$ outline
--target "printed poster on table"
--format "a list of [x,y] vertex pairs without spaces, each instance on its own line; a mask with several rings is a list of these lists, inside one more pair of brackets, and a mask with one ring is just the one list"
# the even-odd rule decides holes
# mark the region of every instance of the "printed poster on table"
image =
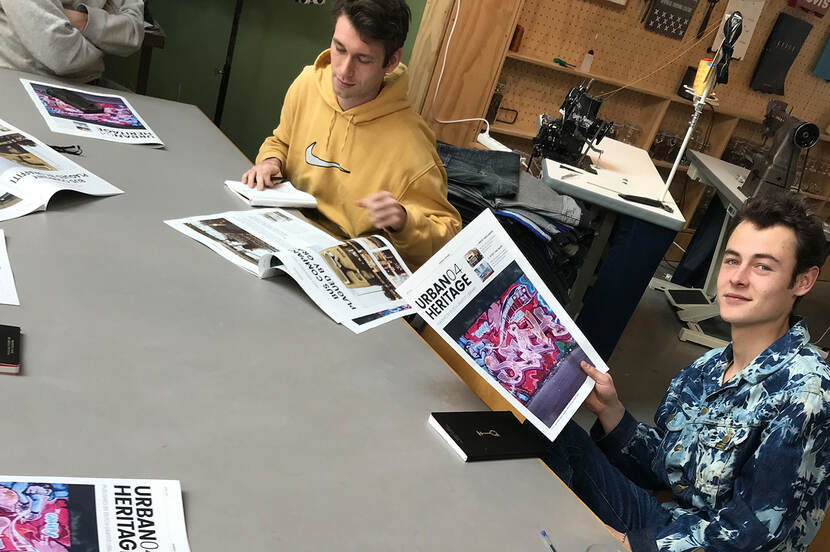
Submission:
[[171,480],[140,480],[0,475],[0,552],[117,552],[130,551],[189,552],[179,481]]
[[475,219],[402,284],[397,291],[445,341],[519,412],[552,441],[594,387],[579,365],[584,360],[605,372],[608,368],[514,243],[489,209]]
[[52,132],[99,139],[128,144],[142,144],[163,147],[163,143],[126,99],[122,96],[111,93],[92,92],[69,86],[19,79]]

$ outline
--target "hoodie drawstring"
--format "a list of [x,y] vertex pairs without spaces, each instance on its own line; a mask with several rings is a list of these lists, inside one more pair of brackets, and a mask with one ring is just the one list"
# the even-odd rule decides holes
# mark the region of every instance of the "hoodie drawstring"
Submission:
[[332,110],[332,114],[328,131],[328,135],[327,135],[325,148],[327,152],[328,151],[330,140],[335,124],[337,115],[336,111]]
[[348,141],[351,128],[352,128],[354,118],[354,114],[349,114],[348,117],[347,127],[344,139],[341,144],[341,153],[345,149],[345,145]]
[[[344,138],[341,143],[340,152],[344,151],[346,143],[348,142],[355,115],[351,114],[345,115],[347,118],[347,126]],[[337,111],[332,110],[332,114],[325,145],[326,151],[329,151],[330,142],[338,115]]]

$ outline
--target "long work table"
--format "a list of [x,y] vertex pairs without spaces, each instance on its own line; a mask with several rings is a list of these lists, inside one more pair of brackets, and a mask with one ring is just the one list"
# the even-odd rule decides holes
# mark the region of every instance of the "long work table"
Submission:
[[160,150],[51,133],[17,79],[31,75],[0,69],[1,118],[52,145],[80,144],[86,154],[73,160],[127,192],[119,196],[97,199],[65,192],[54,197],[47,211],[3,223],[21,306],[0,306],[0,321],[23,327],[22,375],[2,377],[4,417],[3,472],[8,474],[181,479],[190,546],[193,551],[453,551],[543,551],[538,532],[546,528],[558,550],[582,551],[594,544],[614,545],[616,541],[538,459],[464,464],[426,424],[430,411],[484,409],[483,405],[407,325],[399,320],[357,336],[328,319],[288,277],[260,281],[162,223],[166,219],[246,208],[221,184],[248,169],[250,163],[196,107],[133,94],[124,94],[168,147]]

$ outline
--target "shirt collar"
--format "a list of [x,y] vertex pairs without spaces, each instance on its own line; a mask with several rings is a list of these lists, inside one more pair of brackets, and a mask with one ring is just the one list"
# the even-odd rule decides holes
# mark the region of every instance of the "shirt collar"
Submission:
[[[790,329],[780,338],[774,342],[754,359],[746,368],[742,370],[723,387],[729,387],[737,384],[741,378],[752,384],[756,384],[785,365],[790,359],[809,343],[810,336],[805,323],[801,317],[790,317]],[[722,375],[734,356],[731,341],[721,353],[713,356],[712,361],[703,374],[704,385],[707,395],[721,388]]]

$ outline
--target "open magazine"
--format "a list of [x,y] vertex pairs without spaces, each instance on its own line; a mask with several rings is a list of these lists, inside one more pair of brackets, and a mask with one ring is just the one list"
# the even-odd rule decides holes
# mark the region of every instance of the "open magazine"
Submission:
[[127,550],[151,550],[155,552],[189,552],[179,481],[170,480],[140,480],[0,475],[0,550],[20,552],[113,552]]
[[51,197],[58,191],[70,190],[96,196],[107,196],[124,193],[122,191],[76,164],[37,139],[19,130],[0,119],[0,221],[16,218],[32,212],[45,209]]
[[51,131],[70,135],[87,137],[128,144],[144,144],[159,147],[165,147],[163,143],[125,98],[119,95],[95,93],[62,85],[34,81],[20,78],[21,82]]
[[580,367],[580,361],[587,361],[603,372],[608,368],[514,243],[490,210],[481,214],[441,249],[398,288],[398,292],[435,331],[519,412],[551,440],[555,438],[593,388],[593,382]]
[[165,221],[168,225],[205,245],[226,259],[260,278],[267,278],[283,272],[292,277],[321,309],[335,321],[358,333],[413,312],[394,289],[410,276],[408,268],[390,243],[380,235],[341,241],[281,208],[229,212]]

